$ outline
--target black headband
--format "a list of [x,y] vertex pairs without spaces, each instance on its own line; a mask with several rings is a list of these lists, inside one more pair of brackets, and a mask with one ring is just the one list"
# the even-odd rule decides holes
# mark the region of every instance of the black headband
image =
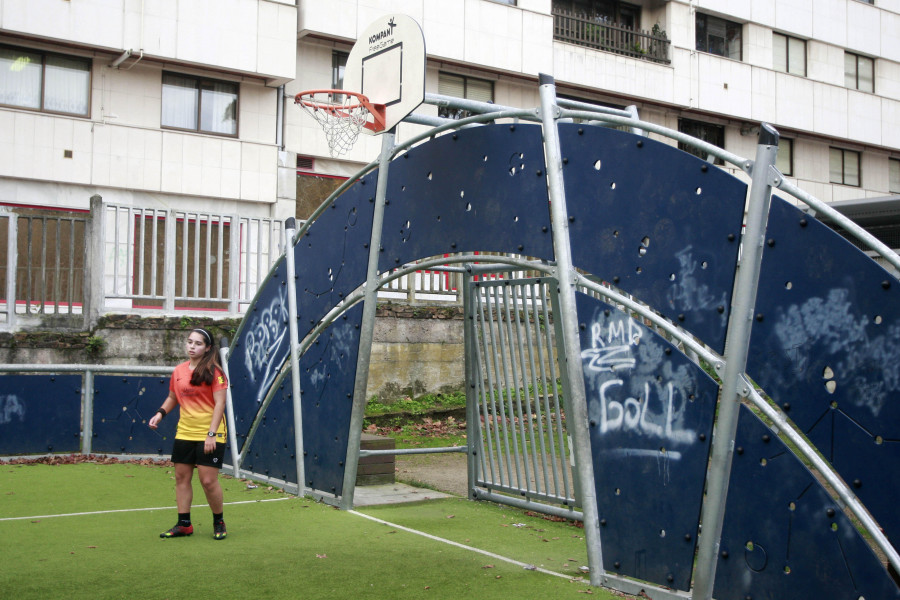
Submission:
[[211,336],[209,332],[208,332],[204,329],[200,328],[196,328],[191,331],[201,333],[206,339],[207,345],[211,346],[213,345],[213,341]]

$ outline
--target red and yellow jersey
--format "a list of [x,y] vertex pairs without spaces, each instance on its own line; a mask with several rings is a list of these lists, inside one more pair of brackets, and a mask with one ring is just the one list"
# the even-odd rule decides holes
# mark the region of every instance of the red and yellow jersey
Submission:
[[[190,382],[192,374],[188,360],[175,367],[170,382],[170,393],[174,396],[180,407],[180,415],[175,438],[190,441],[204,441],[207,437],[207,432],[211,430],[211,422],[215,408],[214,391],[226,390],[228,386],[224,373],[217,368],[212,385],[193,386]],[[216,428],[216,442],[225,443],[226,439],[225,414]]]

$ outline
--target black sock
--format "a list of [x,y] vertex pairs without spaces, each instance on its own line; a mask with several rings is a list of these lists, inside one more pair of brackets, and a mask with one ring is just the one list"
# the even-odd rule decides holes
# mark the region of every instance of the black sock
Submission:
[[223,517],[223,513],[213,513],[213,519],[214,523],[222,522],[224,520]]
[[190,512],[185,513],[178,513],[179,520],[178,524],[184,527],[190,526],[191,524]]

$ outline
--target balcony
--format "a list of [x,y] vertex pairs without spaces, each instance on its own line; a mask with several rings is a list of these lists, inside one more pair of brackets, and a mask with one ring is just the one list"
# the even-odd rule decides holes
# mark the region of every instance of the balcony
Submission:
[[552,12],[554,23],[554,40],[561,41],[662,64],[670,64],[669,51],[670,42],[663,31],[656,31],[650,32],[614,23],[603,17],[589,17],[585,15],[554,8]]

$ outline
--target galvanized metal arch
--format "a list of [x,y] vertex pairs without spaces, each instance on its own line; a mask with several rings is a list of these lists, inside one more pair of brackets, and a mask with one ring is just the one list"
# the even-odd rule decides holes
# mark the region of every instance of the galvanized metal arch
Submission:
[[[722,321],[728,317],[744,199],[743,185],[700,161],[647,139],[593,126],[560,126],[561,146],[568,165],[562,168],[566,188],[575,265],[636,294],[641,301],[632,304],[644,318],[662,327],[715,365],[717,373],[726,371],[728,354]],[[399,153],[391,164],[385,193],[384,232],[380,246],[379,267],[382,272],[426,256],[478,249],[478,236],[487,240],[485,249],[513,254],[526,253],[552,262],[554,255],[546,242],[548,221],[540,216],[537,199],[546,201],[544,152],[529,137],[530,126],[520,124],[488,126],[461,130]],[[342,301],[348,307],[361,297],[357,287],[365,280],[351,260],[364,261],[366,237],[343,236],[339,268],[335,259],[330,273],[309,267],[299,311],[307,335],[323,329],[325,320],[338,315],[332,307]],[[646,202],[645,221],[652,224],[655,209],[666,208],[660,190],[641,188],[649,164],[671,169],[671,175],[653,173],[656,181],[678,184],[682,195],[666,218],[679,220],[679,209],[712,194],[721,179],[723,201],[692,205],[698,210],[673,230],[700,241],[691,251],[701,253],[679,262],[685,247],[676,247],[681,238],[634,226],[631,214],[615,214],[622,207],[618,195]],[[302,232],[294,249],[304,247],[300,259],[324,251],[317,239],[355,227],[369,218],[367,204],[374,204],[374,193],[368,192],[377,172],[371,171],[322,210],[317,221]],[[515,181],[520,193],[500,188],[496,207],[486,198],[485,189],[499,179],[491,163],[504,144],[507,149],[504,176]],[[769,186],[783,183],[766,163],[728,157]],[[575,273],[571,280],[600,291],[626,307],[631,300],[625,295]],[[601,231],[601,239],[633,238],[630,243],[610,244],[606,256],[591,245],[595,231]],[[692,293],[678,288],[705,261],[708,280],[692,280]],[[772,212],[764,211],[772,233],[784,218],[777,199]],[[658,575],[647,578],[669,588],[677,580],[684,589],[684,573],[669,579],[667,570],[661,582]],[[728,568],[716,575],[716,586],[731,586]],[[739,387],[748,383],[739,365],[731,381]],[[751,367],[755,360],[756,337],[747,346]],[[605,187],[595,184],[598,174],[612,173]],[[739,433],[748,427],[746,417],[735,415]],[[724,514],[739,515],[730,497]],[[806,476],[792,467],[789,476],[801,482]],[[603,582],[621,587],[625,585],[610,574]],[[765,578],[756,578],[760,586],[752,590],[763,594]],[[723,530],[730,536],[735,522],[728,520]],[[599,170],[589,159],[601,152]],[[792,570],[792,582],[801,577],[804,569]],[[642,288],[640,276],[650,273],[649,284]],[[648,576],[619,569],[621,575]],[[602,219],[596,212],[597,205],[606,210]],[[555,267],[548,262],[543,271],[552,273]],[[881,575],[873,575],[879,586],[885,581]],[[842,256],[844,247],[828,250]],[[610,558],[606,570],[617,571]],[[454,171],[454,164],[464,166],[465,172]],[[692,337],[699,337],[708,347],[698,344]],[[762,378],[747,367],[758,383]],[[345,217],[356,214],[352,225]],[[633,125],[635,121],[612,116]],[[498,222],[505,228],[495,232]],[[769,266],[762,260],[764,274]]]

